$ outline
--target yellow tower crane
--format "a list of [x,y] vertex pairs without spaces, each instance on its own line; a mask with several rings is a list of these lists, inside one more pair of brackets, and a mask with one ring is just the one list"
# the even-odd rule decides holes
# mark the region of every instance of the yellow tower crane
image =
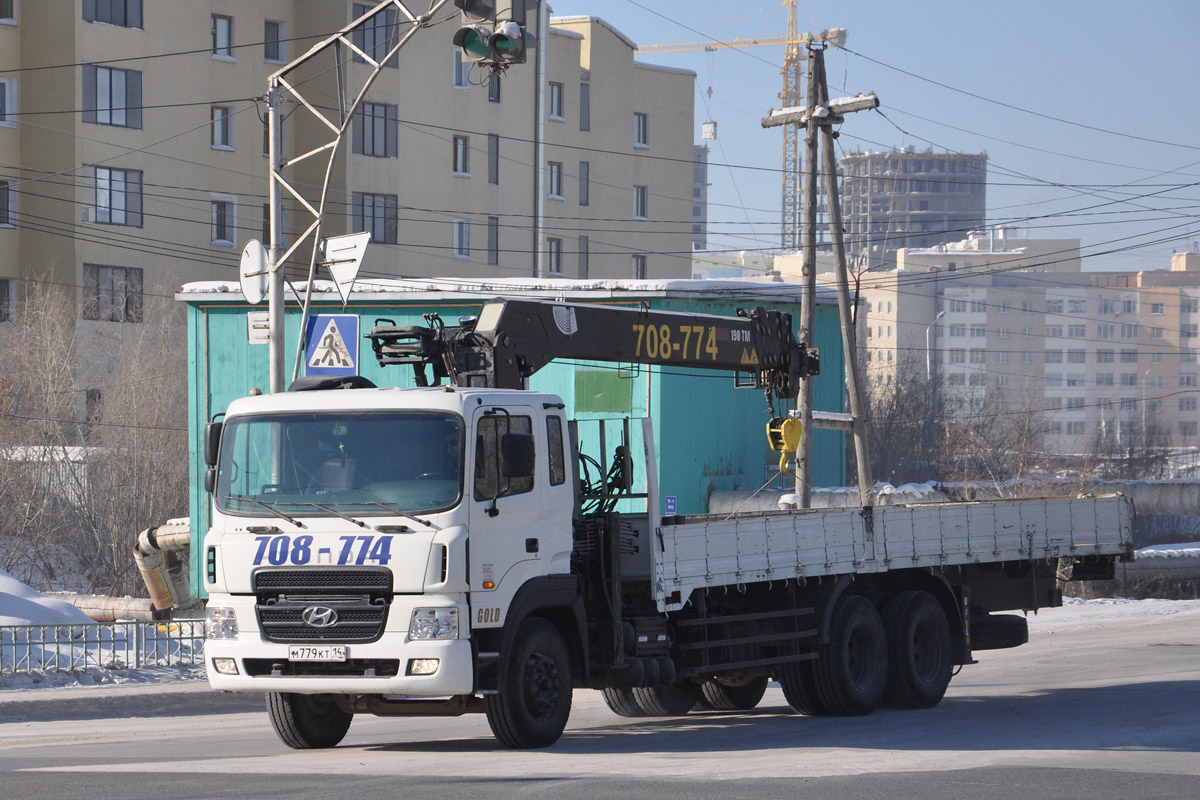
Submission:
[[[844,44],[846,36],[845,28],[835,28],[817,33],[798,33],[796,22],[796,0],[783,0],[788,10],[788,28],[785,36],[661,44],[638,47],[639,54],[656,54],[784,45],[785,49],[782,69],[783,87],[779,97],[783,108],[799,107],[803,99],[802,81],[803,73],[802,47],[811,43],[824,42],[839,46]],[[801,245],[802,200],[801,159],[797,125],[783,126],[782,191],[782,248],[796,251]]]

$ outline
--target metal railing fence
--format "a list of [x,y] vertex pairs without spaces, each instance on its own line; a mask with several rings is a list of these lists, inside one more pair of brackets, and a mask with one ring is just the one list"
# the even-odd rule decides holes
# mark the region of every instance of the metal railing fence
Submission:
[[133,669],[151,666],[199,665],[203,663],[204,620],[173,620],[158,622],[125,622],[58,625],[30,625],[0,626],[0,676],[36,672],[80,672],[92,669]]

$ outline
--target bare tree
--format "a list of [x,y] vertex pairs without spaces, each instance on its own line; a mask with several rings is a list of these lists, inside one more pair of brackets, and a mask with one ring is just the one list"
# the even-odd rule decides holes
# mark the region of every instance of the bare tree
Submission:
[[80,330],[68,321],[78,318],[73,298],[60,286],[33,282],[24,294],[16,323],[0,333],[0,508],[0,567],[40,589],[63,586],[64,579],[86,583],[62,588],[121,595],[145,593],[130,553],[138,530],[187,513],[187,460],[185,354],[179,337],[170,335],[178,310],[165,298],[146,309],[145,324],[105,323],[104,343],[85,359],[79,357]]

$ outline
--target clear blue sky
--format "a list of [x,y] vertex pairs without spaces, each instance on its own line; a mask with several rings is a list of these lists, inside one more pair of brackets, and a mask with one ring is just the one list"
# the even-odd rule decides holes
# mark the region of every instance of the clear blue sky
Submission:
[[[903,147],[989,154],[988,221],[1024,224],[1030,237],[1080,237],[1085,269],[1166,269],[1172,250],[1184,251],[1200,240],[1200,103],[1194,87],[1200,71],[1200,4],[1192,0],[1143,0],[1133,3],[1110,0],[1009,0],[1005,3],[873,0],[801,1],[796,10],[800,31],[848,28],[847,52],[831,49],[825,58],[833,97],[876,91],[886,118],[874,112],[853,114],[841,128],[840,146],[847,151]],[[779,245],[781,134],[758,125],[768,108],[780,106],[782,46],[647,56],[641,59],[696,71],[696,143],[706,115],[719,123],[719,137],[711,154],[710,247],[771,248]],[[639,44],[784,35],[788,16],[781,0],[551,0],[555,15],[588,14],[601,17]]]

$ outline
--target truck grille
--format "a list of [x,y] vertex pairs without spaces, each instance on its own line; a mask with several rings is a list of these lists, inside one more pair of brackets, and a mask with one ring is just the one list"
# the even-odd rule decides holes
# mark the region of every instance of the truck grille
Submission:
[[[324,643],[365,643],[378,640],[383,632],[392,596],[391,572],[383,568],[364,568],[352,569],[330,568],[326,569],[260,569],[253,574],[253,586],[257,599],[256,608],[260,630],[268,641],[283,643],[319,642]],[[332,614],[322,614],[318,625],[305,621],[305,611],[312,608],[332,610]]]

